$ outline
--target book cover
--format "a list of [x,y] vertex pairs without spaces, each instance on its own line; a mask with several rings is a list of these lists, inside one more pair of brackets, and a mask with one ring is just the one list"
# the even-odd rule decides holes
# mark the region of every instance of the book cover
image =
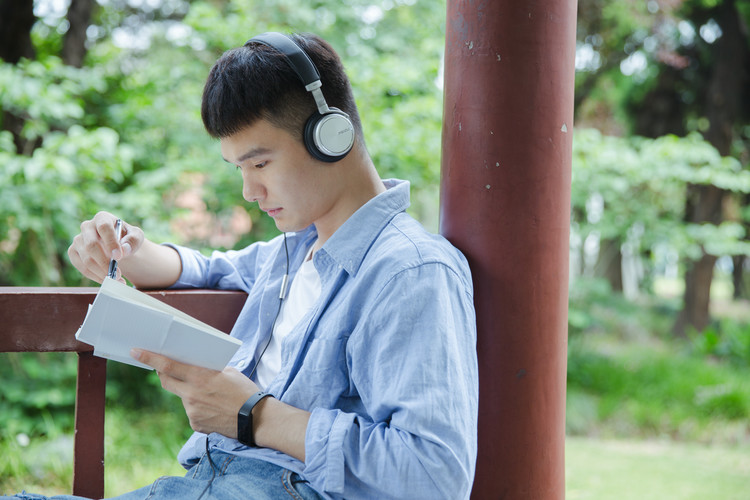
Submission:
[[158,353],[180,362],[222,371],[243,342],[220,331],[157,299],[113,279],[106,278],[89,309],[82,325],[75,335],[78,340],[94,346],[94,355],[147,369],[152,368],[133,359],[130,355],[131,348],[138,348]]

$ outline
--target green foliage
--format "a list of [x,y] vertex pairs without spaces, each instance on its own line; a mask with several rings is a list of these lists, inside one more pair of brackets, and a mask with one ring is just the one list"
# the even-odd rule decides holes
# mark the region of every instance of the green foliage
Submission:
[[71,240],[71,235],[77,233],[81,213],[94,213],[98,207],[116,207],[116,196],[111,196],[109,189],[123,180],[132,170],[132,149],[119,143],[118,135],[112,130],[104,127],[88,130],[74,124],[66,132],[52,131],[45,134],[42,146],[35,149],[31,156],[17,155],[12,151],[8,132],[1,132],[0,161],[5,167],[0,173],[0,240],[3,244],[0,260],[0,276],[7,282],[31,285],[59,285],[64,283],[65,261],[63,257]]
[[569,358],[568,385],[600,397],[597,417],[604,421],[618,419],[645,433],[658,433],[670,428],[679,428],[679,424],[688,418],[696,418],[706,423],[711,419],[735,420],[750,417],[750,391],[725,369],[717,369],[700,358],[677,356],[673,353],[646,352],[639,350],[633,353],[615,355],[581,349],[572,349]]
[[4,110],[24,117],[26,121],[23,136],[28,139],[38,139],[51,130],[64,129],[84,119],[84,96],[89,93],[100,92],[105,87],[100,70],[93,68],[79,69],[63,65],[59,58],[51,56],[42,61],[34,61],[22,60],[18,65],[0,64],[0,106]]
[[634,302],[610,291],[608,283],[600,279],[580,279],[570,293],[567,387],[567,429],[569,434],[626,438],[666,436],[687,440],[725,440],[733,443],[742,442],[744,434],[736,435],[731,429],[750,417],[750,386],[745,382],[750,373],[750,327],[745,320],[724,318],[701,335],[694,334],[692,340],[676,339],[669,332],[678,305],[676,300],[645,295]]
[[[78,69],[62,65],[57,58],[49,57],[45,62],[25,61],[16,66],[5,64],[0,66],[0,101],[4,109],[26,119],[20,137],[28,151],[18,151],[10,132],[0,132],[0,164],[5,165],[0,174],[0,281],[13,284],[36,285],[57,285],[80,282],[78,275],[67,263],[66,250],[81,221],[101,209],[125,212],[133,189],[135,146],[122,142],[117,131],[105,126],[85,126],[90,121],[85,108],[88,97],[106,91],[106,82],[100,70]],[[140,187],[136,196],[139,202],[130,206],[148,207],[148,191]]]
[[699,334],[693,332],[692,337],[693,346],[697,354],[714,356],[720,359],[725,359],[739,366],[750,367],[750,323],[729,319],[722,319]]
[[[635,255],[657,255],[660,248],[671,248],[686,259],[699,259],[704,249],[714,255],[750,255],[750,247],[741,221],[712,224],[689,224],[685,222],[688,185],[712,185],[735,193],[750,194],[750,170],[744,169],[735,158],[722,156],[696,132],[682,138],[670,135],[654,139],[635,137],[624,138],[604,135],[594,129],[576,129],[573,145],[572,218],[572,231],[581,241],[593,235],[602,240],[613,240],[621,245],[627,243]],[[649,275],[661,263],[645,261]]]
[[[123,494],[152,482],[161,475],[183,475],[184,471],[175,458],[178,451],[191,431],[184,413],[175,411],[167,406],[151,407],[123,408],[116,402],[108,402],[105,423],[105,493],[107,497]],[[39,436],[19,439],[0,435],[0,444],[0,494],[11,494],[24,490],[47,495],[69,494],[72,486],[73,466],[73,440],[72,429],[63,434]]]
[[[39,60],[0,65],[0,107],[25,121],[20,151],[9,133],[0,133],[0,163],[7,167],[0,174],[0,283],[23,285],[77,285],[83,282],[67,261],[66,250],[81,221],[90,218],[99,210],[113,211],[130,222],[142,226],[151,239],[170,240],[204,249],[237,247],[278,233],[272,221],[242,200],[239,176],[221,160],[217,144],[204,133],[199,113],[202,87],[210,66],[222,52],[265,30],[312,31],[324,36],[340,52],[351,77],[371,152],[383,176],[412,179],[414,213],[428,223],[437,219],[435,190],[439,173],[442,96],[436,83],[443,44],[444,2],[349,1],[345,6],[325,1],[301,4],[287,0],[226,2],[195,2],[172,11],[131,7],[118,3],[101,4],[95,12],[89,50],[83,69],[64,66],[58,57],[65,18],[39,20],[32,33]],[[223,235],[234,220],[247,210],[253,223],[249,233]],[[185,231],[198,220],[207,221],[205,231]],[[116,41],[115,34],[131,42],[131,47]],[[192,204],[183,200],[188,190]]]
[[45,435],[54,437],[72,428],[76,373],[75,355],[66,353],[0,353],[0,374],[4,381],[0,397],[0,413],[3,423],[0,438],[7,439],[22,433],[31,436]]
[[677,304],[664,299],[650,298],[642,299],[636,304],[610,292],[601,280],[590,281],[582,280],[571,293],[567,383],[567,428],[569,434],[626,438],[667,436],[687,440],[725,440],[735,443],[745,438],[730,430],[750,416],[750,388],[745,381],[749,375],[747,357],[750,352],[750,332],[746,323],[726,319],[721,322],[721,334],[711,329],[690,341],[673,338],[668,332]]
[[[0,439],[14,439],[20,433],[34,438],[42,436],[53,438],[72,431],[73,427],[77,366],[77,355],[70,353],[0,353],[0,376],[5,380],[0,396],[0,419],[4,422]],[[110,362],[107,366],[106,400],[108,405],[112,405],[124,411],[138,412],[145,408],[153,408],[180,415],[185,413],[178,397],[162,389],[160,381],[155,371],[145,370],[120,363]]]
[[593,332],[607,332],[620,338],[627,339],[640,334],[640,332],[655,331],[668,328],[665,319],[676,312],[676,304],[665,302],[660,305],[664,317],[657,315],[642,315],[643,303],[626,299],[622,294],[613,292],[610,285],[606,280],[599,278],[582,278],[575,281],[569,293],[569,305],[568,314],[569,336],[572,338]]

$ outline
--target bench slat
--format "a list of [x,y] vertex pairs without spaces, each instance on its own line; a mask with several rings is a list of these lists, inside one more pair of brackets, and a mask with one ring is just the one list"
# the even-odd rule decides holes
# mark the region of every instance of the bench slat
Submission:
[[[83,321],[89,304],[93,302],[98,289],[94,287],[64,288],[36,287],[0,287],[0,352],[83,352],[92,350],[91,346],[77,341],[73,336]],[[191,290],[145,291],[149,295],[153,296],[224,332],[230,331],[246,299],[246,293],[238,291],[210,290]]]

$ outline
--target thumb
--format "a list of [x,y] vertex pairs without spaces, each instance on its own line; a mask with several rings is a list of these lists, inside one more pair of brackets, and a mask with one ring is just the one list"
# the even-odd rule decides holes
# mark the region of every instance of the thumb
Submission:
[[124,236],[120,239],[120,244],[122,252],[122,258],[125,258],[135,253],[143,243],[144,235],[143,231],[139,228],[128,224],[124,224],[123,228]]

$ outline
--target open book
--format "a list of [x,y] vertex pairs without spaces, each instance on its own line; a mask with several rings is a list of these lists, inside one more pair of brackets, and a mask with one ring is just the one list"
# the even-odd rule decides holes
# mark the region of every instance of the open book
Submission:
[[94,346],[94,355],[148,369],[152,368],[137,361],[130,356],[130,349],[137,348],[161,354],[181,362],[222,371],[242,342],[146,294],[110,278],[105,279],[94,301],[90,306],[82,325],[75,335],[78,340]]

